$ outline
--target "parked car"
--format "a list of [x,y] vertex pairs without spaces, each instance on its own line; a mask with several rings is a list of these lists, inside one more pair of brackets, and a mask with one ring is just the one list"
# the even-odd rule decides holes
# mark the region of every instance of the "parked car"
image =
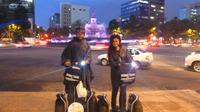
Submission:
[[[129,47],[127,48],[128,50],[131,54],[136,63],[138,64],[139,68],[148,67],[150,66],[153,61],[153,54],[150,52],[145,51],[139,48],[133,47]],[[102,54],[98,56],[98,61],[101,65],[105,65],[104,66],[109,64],[108,57],[106,53],[104,54]]]
[[185,67],[186,67],[190,68],[196,72],[199,72],[200,74],[200,51],[195,51],[197,52],[193,52],[185,58]]

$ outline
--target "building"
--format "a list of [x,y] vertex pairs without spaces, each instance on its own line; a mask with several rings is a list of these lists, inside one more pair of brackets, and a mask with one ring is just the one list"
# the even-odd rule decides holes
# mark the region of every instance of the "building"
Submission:
[[150,19],[156,19],[157,20],[159,24],[163,24],[165,20],[164,9],[165,4],[165,0],[149,0],[150,4],[149,2],[150,8],[150,16],[149,14]]
[[89,22],[89,18],[90,16],[89,11],[90,13],[90,8],[87,6],[79,5],[71,4],[63,3],[61,4],[60,15],[60,26],[63,27],[71,27],[71,25],[75,22],[79,20],[84,23],[85,23]]
[[[10,24],[21,24],[23,20],[24,21],[28,21],[27,20],[31,22],[31,29],[33,32],[34,28],[33,29],[35,22],[35,17],[34,6],[35,8],[34,0],[12,0],[14,1],[8,0],[10,1],[6,0],[0,0],[0,8],[7,9],[5,10],[0,10],[0,14],[4,13],[3,14],[5,15],[1,18],[1,21],[5,22],[6,26]],[[19,12],[18,8],[21,7],[20,11]],[[21,16],[16,16],[16,15],[20,15]],[[22,8],[23,6],[23,10]],[[22,10],[24,11],[21,11]],[[21,19],[22,18],[24,19]]]
[[59,28],[60,26],[60,14],[59,13],[55,13],[52,17],[49,18],[49,27],[52,28]]
[[179,19],[183,20],[184,19],[188,19],[194,21],[194,22],[197,21],[198,18],[200,21],[200,3],[195,3],[197,4],[190,4],[186,6],[185,7],[180,9],[179,12]]
[[143,20],[155,20],[160,24],[164,23],[165,18],[164,13],[164,9],[165,1],[163,0],[131,0],[127,2],[122,4],[121,7],[121,16],[122,22],[126,22],[129,21],[130,17],[133,15],[137,17],[138,19],[142,21]]

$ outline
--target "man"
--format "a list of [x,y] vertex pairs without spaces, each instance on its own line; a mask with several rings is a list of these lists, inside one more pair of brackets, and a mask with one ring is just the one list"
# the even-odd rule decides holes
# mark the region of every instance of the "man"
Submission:
[[[69,42],[67,46],[64,50],[61,57],[61,62],[63,66],[70,66],[78,62],[80,62],[84,60],[86,63],[86,64],[82,70],[81,79],[82,80],[84,85],[88,91],[92,91],[91,90],[90,86],[91,78],[93,78],[92,73],[91,66],[90,68],[91,58],[91,51],[89,45],[86,40],[85,41],[84,34],[85,34],[84,29],[80,28],[76,28],[75,34],[76,32],[76,37],[75,37]],[[66,81],[65,84],[65,90],[67,94],[68,92],[68,99],[69,105],[75,101],[76,101],[77,97],[76,89],[77,83],[72,82],[68,81]]]

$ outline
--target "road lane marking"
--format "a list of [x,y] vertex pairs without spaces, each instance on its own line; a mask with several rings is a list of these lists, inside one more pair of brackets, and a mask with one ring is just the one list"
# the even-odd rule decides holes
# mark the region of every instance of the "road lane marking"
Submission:
[[59,69],[45,73],[44,73],[40,75],[37,75],[41,73],[37,73],[33,74],[33,77],[27,78],[23,80],[13,82],[13,83],[8,84],[4,86],[0,86],[1,90],[3,88],[9,87],[13,85],[22,84],[22,83],[36,79],[40,77],[51,75],[51,74],[56,73],[62,71],[64,71],[65,68],[61,68]]
[[54,73],[61,72],[59,71],[64,71],[65,68],[61,68],[59,69],[45,73],[44,73],[40,75],[37,75],[40,73],[35,73],[33,76],[33,77],[28,78],[23,81],[26,81],[33,80],[37,78],[50,75]]
[[19,55],[19,53],[0,53],[0,55]]

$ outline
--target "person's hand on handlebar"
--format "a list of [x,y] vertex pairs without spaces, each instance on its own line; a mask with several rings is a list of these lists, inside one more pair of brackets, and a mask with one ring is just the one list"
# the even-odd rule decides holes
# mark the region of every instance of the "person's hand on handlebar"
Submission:
[[84,60],[86,64],[89,64],[91,62],[89,61],[91,60],[87,59],[85,60]]
[[70,60],[66,60],[68,61],[65,61],[64,65],[67,66],[71,66],[72,65]]

